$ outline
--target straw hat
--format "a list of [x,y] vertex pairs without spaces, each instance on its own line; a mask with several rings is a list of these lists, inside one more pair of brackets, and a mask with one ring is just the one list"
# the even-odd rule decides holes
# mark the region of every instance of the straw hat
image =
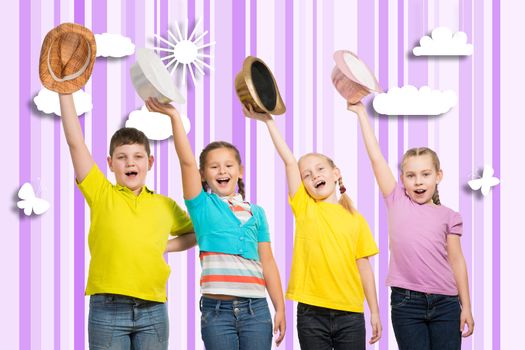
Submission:
[[336,65],[332,72],[332,81],[337,90],[346,100],[352,104],[356,104],[364,97],[373,91],[376,92],[382,92],[381,88],[373,74],[364,62],[359,59],[358,56],[351,52],[346,50],[339,50],[334,53],[334,58]]
[[131,80],[136,91],[141,98],[145,101],[151,97],[155,97],[162,103],[168,103],[173,101],[179,104],[185,103],[185,99],[176,88],[174,82],[171,78],[170,74],[158,55],[153,50],[141,48],[136,51],[136,62],[130,69]]
[[89,79],[92,72],[96,56],[96,42],[93,33],[88,29],[80,25],[72,23],[64,23],[51,30],[46,36],[43,42],[40,55],[39,72],[41,82],[48,89],[55,92],[69,94],[81,89]]
[[276,83],[272,73],[262,60],[252,56],[248,56],[244,61],[242,69],[237,75],[235,81],[235,86],[236,92],[240,100],[243,105],[251,104],[256,112],[261,113],[267,113],[277,115],[285,113],[286,108],[282,100]]

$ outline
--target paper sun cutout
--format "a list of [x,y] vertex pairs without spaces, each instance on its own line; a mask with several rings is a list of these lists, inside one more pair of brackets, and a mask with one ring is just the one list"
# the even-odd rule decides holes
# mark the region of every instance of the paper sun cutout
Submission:
[[[211,66],[204,62],[201,58],[211,58],[211,56],[200,52],[205,48],[216,44],[214,42],[200,45],[198,44],[208,32],[207,31],[195,37],[197,28],[200,22],[200,18],[188,38],[188,28],[186,24],[184,27],[184,34],[183,36],[178,25],[176,22],[175,27],[177,31],[177,37],[168,30],[169,37],[166,39],[158,35],[155,35],[159,40],[167,45],[168,48],[156,47],[156,50],[170,53],[168,55],[161,58],[163,61],[170,60],[166,65],[166,69],[173,65],[169,74],[172,74],[181,64],[183,72],[182,80],[185,85],[186,83],[186,68],[190,72],[193,83],[195,84],[195,74],[193,67],[203,75],[204,75],[203,65],[212,71],[213,69]],[[173,42],[168,39],[172,38]]]
[[[38,110],[39,110],[46,114],[54,114],[61,117],[59,98],[58,93],[49,90],[43,87],[39,92],[34,98],[34,102]],[[92,110],[93,107],[92,102],[92,98],[89,94],[82,90],[79,90],[73,93],[73,98],[77,115],[81,115]]]
[[481,178],[476,179],[468,181],[468,184],[472,190],[480,190],[481,188],[481,193],[485,196],[489,193],[492,187],[497,185],[501,182],[498,178],[493,176],[494,170],[491,165],[486,164],[484,167]]
[[21,200],[17,202],[17,206],[19,209],[23,209],[25,215],[28,216],[33,212],[37,215],[43,214],[45,212],[49,209],[50,205],[46,200],[36,197],[33,187],[30,183],[26,182],[21,187],[18,192],[18,196]]
[[463,56],[472,55],[473,51],[473,44],[467,44],[467,36],[465,32],[459,31],[454,33],[449,29],[445,27],[439,27],[432,30],[431,37],[427,36],[423,36],[420,40],[420,46],[413,48],[413,54],[416,56]]
[[427,86],[423,86],[418,90],[415,86],[407,85],[400,88],[396,87],[389,89],[387,93],[377,94],[373,101],[373,107],[377,113],[385,115],[439,115],[448,112],[457,102],[457,97],[455,92],[451,90],[442,91],[438,90],[432,90]]
[[[172,131],[171,120],[167,115],[149,111],[144,105],[140,110],[136,110],[131,112],[125,124],[126,127],[133,127],[140,130],[151,140],[163,140],[172,136]],[[182,113],[180,114],[186,133],[189,133],[191,126],[190,120]]]
[[102,34],[95,34],[95,38],[97,47],[97,51],[96,56],[99,57],[101,56],[106,57],[122,57],[127,56],[133,54],[135,50],[135,46],[132,42],[130,38],[123,36],[119,34],[104,33]]

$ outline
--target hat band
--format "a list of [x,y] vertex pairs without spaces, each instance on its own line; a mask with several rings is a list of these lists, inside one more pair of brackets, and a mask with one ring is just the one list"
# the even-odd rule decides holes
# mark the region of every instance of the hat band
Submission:
[[88,42],[88,53],[86,61],[82,67],[76,72],[72,74],[66,76],[62,78],[58,78],[54,73],[51,67],[50,62],[50,58],[51,44],[48,51],[47,62],[49,72],[53,79],[54,80],[58,82],[62,82],[72,80],[78,77],[84,73],[88,66],[90,62],[91,52],[91,47]]

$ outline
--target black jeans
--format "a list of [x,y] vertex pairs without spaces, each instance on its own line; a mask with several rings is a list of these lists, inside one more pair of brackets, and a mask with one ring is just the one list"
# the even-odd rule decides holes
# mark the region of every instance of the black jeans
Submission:
[[320,307],[299,303],[297,309],[297,328],[300,345],[302,350],[316,350],[333,349],[337,350],[350,349],[365,349],[365,329],[364,314],[360,313],[337,310]]
[[446,350],[459,350],[461,346],[460,317],[461,309],[458,296],[451,296],[436,294],[430,294],[394,287],[392,287],[391,300],[391,313],[392,323],[397,342],[400,350],[429,350],[433,349]]

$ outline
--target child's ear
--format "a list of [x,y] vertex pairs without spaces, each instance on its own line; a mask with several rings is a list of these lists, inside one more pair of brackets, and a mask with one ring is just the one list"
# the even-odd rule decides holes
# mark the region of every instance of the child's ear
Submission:
[[244,167],[241,165],[240,167],[239,178],[242,179],[243,179],[244,173]]
[[109,167],[112,172],[114,172],[113,168],[112,167],[112,157],[110,156],[107,157],[107,162]]
[[154,161],[154,156],[152,155],[150,155],[148,159],[148,171],[150,170],[153,165]]
[[440,169],[437,173],[437,183],[441,182],[441,181],[443,177],[443,171]]
[[337,180],[338,179],[341,177],[341,172],[339,168],[335,167],[334,170],[334,174]]

